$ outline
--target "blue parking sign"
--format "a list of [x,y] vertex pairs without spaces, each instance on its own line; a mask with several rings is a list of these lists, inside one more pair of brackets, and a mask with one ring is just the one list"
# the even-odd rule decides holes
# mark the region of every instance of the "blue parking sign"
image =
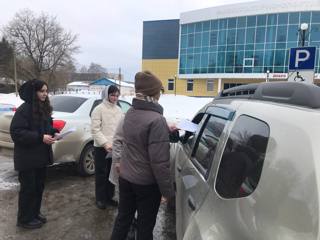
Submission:
[[314,70],[315,64],[315,59],[316,47],[299,47],[295,48],[291,48],[290,51],[289,67],[289,71],[311,70]]

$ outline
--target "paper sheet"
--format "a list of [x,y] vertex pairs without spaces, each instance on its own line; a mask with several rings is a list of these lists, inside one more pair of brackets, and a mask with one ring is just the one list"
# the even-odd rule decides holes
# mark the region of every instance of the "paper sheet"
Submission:
[[184,130],[190,132],[196,132],[198,129],[198,124],[196,124],[186,119],[182,120],[178,123],[176,127],[179,129]]
[[76,131],[76,128],[71,128],[62,133],[58,133],[55,138],[56,140],[60,140],[62,139],[71,133]]

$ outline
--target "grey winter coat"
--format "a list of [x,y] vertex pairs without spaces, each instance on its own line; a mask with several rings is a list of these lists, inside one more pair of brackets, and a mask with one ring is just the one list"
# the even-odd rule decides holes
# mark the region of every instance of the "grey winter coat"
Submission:
[[162,115],[163,113],[163,109],[159,104],[138,99],[133,99],[133,105],[126,114],[123,124],[123,150],[121,158],[120,171],[120,176],[130,182],[137,184],[145,185],[158,184],[161,192],[164,197],[169,197],[173,195],[173,189],[170,174],[170,159],[169,130],[165,119]]

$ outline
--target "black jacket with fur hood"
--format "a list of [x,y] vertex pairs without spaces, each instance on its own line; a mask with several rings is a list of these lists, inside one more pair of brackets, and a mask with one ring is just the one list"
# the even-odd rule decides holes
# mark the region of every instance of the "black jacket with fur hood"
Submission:
[[51,116],[48,120],[37,123],[33,121],[32,112],[32,100],[34,92],[32,85],[32,81],[30,81],[21,86],[19,93],[20,97],[25,101],[22,105],[18,107],[16,112],[13,117],[10,128],[10,133],[14,143],[14,167],[16,171],[21,171],[44,167],[53,163],[52,147],[43,142],[43,135],[46,134],[54,135],[54,133],[58,131],[52,127],[52,120]]

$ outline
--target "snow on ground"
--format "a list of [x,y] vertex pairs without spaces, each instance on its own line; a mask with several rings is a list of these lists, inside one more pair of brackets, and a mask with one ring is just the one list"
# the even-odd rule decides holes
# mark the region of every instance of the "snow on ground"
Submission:
[[175,96],[176,95],[162,95],[159,102],[163,107],[164,109],[164,115],[169,123],[171,122],[176,123],[180,121],[182,119],[187,119],[191,120],[198,111],[199,110],[205,105],[213,100],[213,98],[201,98],[191,97],[179,95]]
[[[171,122],[175,123],[182,119],[187,119],[191,120],[198,110],[211,101],[214,98],[203,98],[191,97],[179,95],[164,94],[160,98],[159,103],[163,106],[164,110],[164,115],[169,123]],[[0,94],[0,103],[11,104],[17,107],[23,102],[18,96],[17,98],[13,92],[9,94]],[[99,93],[91,92],[82,92],[78,93],[74,93],[71,95],[82,95],[88,97],[96,96],[99,97],[100,95]],[[132,103],[133,96],[121,96],[120,99],[124,100],[130,103]]]
[[[203,98],[191,97],[179,95],[163,94],[160,98],[159,103],[164,109],[164,115],[169,123],[177,123],[183,119],[187,119],[191,120],[198,111],[205,105],[213,100],[213,98]],[[119,98],[128,102],[132,103],[133,96],[123,96]]]
[[4,180],[0,178],[0,191],[3,190],[8,190],[12,189],[16,187],[18,187],[19,184],[18,183],[16,178],[16,182],[11,182]]
[[8,190],[18,186],[17,174],[18,173],[13,170],[13,165],[12,156],[10,155],[3,154],[3,152],[1,152],[0,159],[1,162],[0,167],[0,191],[3,190]]

